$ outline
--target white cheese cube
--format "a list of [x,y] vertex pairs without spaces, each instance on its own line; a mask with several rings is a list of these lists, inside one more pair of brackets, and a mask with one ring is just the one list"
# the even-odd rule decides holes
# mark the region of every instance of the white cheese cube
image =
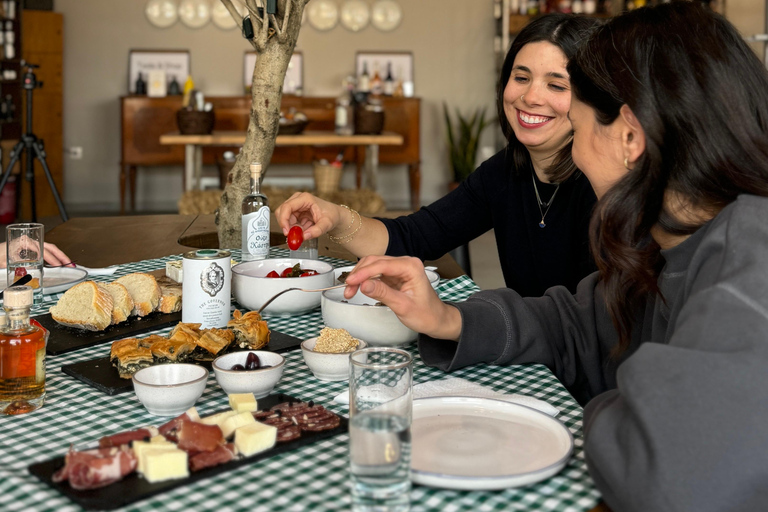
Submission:
[[200,418],[199,414],[194,406],[189,409],[186,412],[187,415],[192,421],[199,422]]
[[228,418],[220,425],[224,438],[229,438],[234,432],[238,428],[248,424],[255,423],[255,420],[251,412],[242,412]]
[[182,261],[178,260],[166,262],[166,275],[170,278],[177,282],[181,283],[183,280],[183,266]]
[[166,443],[168,442],[166,438],[162,435],[158,434],[158,435],[151,437],[149,441],[152,443]]
[[239,427],[235,431],[235,439],[234,444],[239,453],[246,457],[268,450],[276,444],[277,428],[273,426],[256,422]]
[[224,411],[226,412],[219,413],[209,416],[201,418],[198,422],[208,425],[217,425],[221,427],[223,422],[227,419],[237,414],[237,411]]
[[146,480],[152,483],[168,480],[184,478],[189,476],[188,465],[188,457],[187,452],[174,448],[168,449],[154,448],[143,451],[143,475]]
[[154,449],[161,450],[176,449],[176,445],[174,443],[164,440],[162,441],[149,442],[141,441],[134,441],[132,447],[137,460],[137,472],[144,474],[145,462],[144,454],[149,450]]
[[228,395],[231,408],[237,412],[253,412],[258,410],[258,405],[253,393],[243,393],[241,394],[232,394]]

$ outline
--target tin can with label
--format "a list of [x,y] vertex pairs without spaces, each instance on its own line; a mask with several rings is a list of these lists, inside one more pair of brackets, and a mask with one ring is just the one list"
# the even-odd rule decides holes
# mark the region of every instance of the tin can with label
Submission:
[[212,249],[203,249],[188,252],[183,255],[182,312],[182,323],[200,323],[202,328],[225,328],[230,318],[231,292],[231,252],[226,250]]

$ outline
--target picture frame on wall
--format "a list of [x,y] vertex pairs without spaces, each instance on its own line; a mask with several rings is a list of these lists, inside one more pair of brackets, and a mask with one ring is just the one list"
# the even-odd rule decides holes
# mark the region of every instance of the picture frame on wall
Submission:
[[136,94],[136,82],[140,72],[146,82],[150,71],[165,71],[166,81],[170,82],[175,77],[178,84],[183,84],[186,80],[187,76],[191,76],[191,58],[189,50],[129,50],[128,83],[128,88],[129,94]]
[[355,74],[359,82],[365,68],[372,79],[377,71],[380,75],[381,81],[385,80],[389,69],[391,69],[393,79],[396,83],[402,81],[403,96],[410,97],[415,94],[414,67],[414,58],[412,52],[382,51],[357,51],[355,58]]
[[[301,51],[295,51],[290,60],[284,81],[282,94],[302,96],[303,92],[303,56]],[[257,58],[257,52],[245,52],[244,60],[243,77],[244,88],[246,93],[250,93],[254,68]]]

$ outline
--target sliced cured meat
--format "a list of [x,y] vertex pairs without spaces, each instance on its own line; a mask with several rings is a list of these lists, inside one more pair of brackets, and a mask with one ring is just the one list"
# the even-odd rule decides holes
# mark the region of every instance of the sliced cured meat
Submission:
[[158,434],[158,429],[154,427],[147,427],[149,428],[144,428],[103,437],[100,439],[99,444],[100,448],[116,447],[124,444],[128,444],[133,441],[148,439]]
[[119,447],[105,448],[77,452],[72,446],[65,459],[65,466],[51,477],[55,483],[68,480],[73,488],[81,490],[100,488],[120,480],[126,475],[136,470],[137,462],[132,450],[126,444]]
[[207,425],[191,421],[181,421],[181,427],[177,430],[178,448],[190,452],[211,452],[216,450],[224,440],[221,428],[217,425]]
[[189,467],[192,472],[205,468],[214,466],[228,462],[234,458],[234,445],[231,443],[225,445],[219,444],[215,450],[201,452],[189,458]]
[[176,442],[178,431],[181,427],[182,423],[192,421],[194,420],[186,412],[159,427],[159,433],[163,435],[168,441]]
[[285,427],[278,427],[277,437],[276,442],[281,443],[291,441],[297,439],[301,436],[301,428],[295,425]]

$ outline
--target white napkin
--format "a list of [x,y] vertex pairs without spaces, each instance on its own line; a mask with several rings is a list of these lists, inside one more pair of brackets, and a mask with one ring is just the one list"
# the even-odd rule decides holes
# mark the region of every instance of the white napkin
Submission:
[[76,269],[77,268],[87,271],[88,275],[95,276],[113,275],[120,267],[120,266],[111,267],[107,268],[91,268],[80,265],[76,265]]
[[[441,396],[461,396],[483,398],[491,398],[515,403],[533,408],[554,417],[560,413],[557,409],[544,401],[528,396],[517,394],[508,394],[500,393],[486,387],[461,378],[450,377],[443,379],[421,383],[413,386],[413,399]],[[335,402],[349,405],[349,392],[348,390],[334,397]]]

